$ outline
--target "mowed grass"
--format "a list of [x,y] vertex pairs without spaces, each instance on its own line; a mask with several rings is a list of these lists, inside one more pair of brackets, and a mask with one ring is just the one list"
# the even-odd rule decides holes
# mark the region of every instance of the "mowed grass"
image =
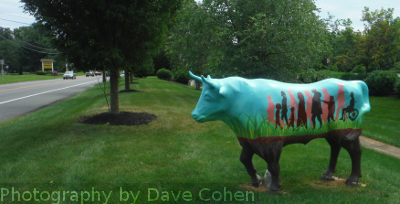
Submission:
[[[196,123],[189,114],[195,107],[200,95],[194,88],[158,79],[154,77],[137,80],[138,84],[131,84],[131,88],[142,91],[123,93],[119,95],[121,111],[145,112],[155,114],[159,118],[147,125],[129,127],[125,126],[90,125],[77,122],[80,117],[104,112],[108,109],[99,87],[95,86],[67,100],[25,116],[8,121],[0,124],[0,189],[5,203],[12,203],[12,187],[21,194],[21,203],[107,203],[104,195],[110,195],[108,203],[134,203],[132,195],[138,196],[136,203],[165,203],[162,198],[167,199],[165,191],[169,194],[169,202],[190,203],[357,203],[397,203],[400,199],[400,160],[364,148],[362,159],[362,170],[363,176],[360,180],[366,187],[351,188],[345,186],[344,181],[336,182],[326,182],[319,179],[329,163],[330,147],[324,139],[317,139],[306,145],[295,144],[284,147],[281,158],[281,180],[283,187],[281,193],[273,195],[246,187],[250,182],[250,178],[239,160],[241,148],[232,130],[222,122]],[[343,149],[338,160],[336,176],[347,179],[351,170],[351,161],[347,152]],[[260,175],[264,175],[267,165],[259,156],[254,156],[254,163]],[[186,201],[181,197],[184,192],[192,194],[191,201],[187,195]],[[29,199],[29,192],[33,195],[36,188],[38,201],[33,197]],[[45,202],[47,195],[45,191],[56,193]],[[244,197],[233,197],[238,192],[243,192]],[[14,192],[14,202],[19,196]],[[123,89],[122,82],[119,89]],[[156,190],[159,194],[157,200]]]
[[381,97],[370,97],[371,111],[365,115],[363,122],[363,130],[362,135],[385,143],[400,147],[400,99],[389,98]]
[[[59,75],[57,76],[41,75],[31,74],[26,72],[25,71],[23,75],[12,74],[14,75],[7,75],[1,76],[1,73],[0,76],[0,84],[12,83],[19,82],[32,81],[39,80],[43,80],[56,79],[63,78],[63,73],[59,73]],[[76,72],[77,76],[83,76],[87,74],[84,72]]]

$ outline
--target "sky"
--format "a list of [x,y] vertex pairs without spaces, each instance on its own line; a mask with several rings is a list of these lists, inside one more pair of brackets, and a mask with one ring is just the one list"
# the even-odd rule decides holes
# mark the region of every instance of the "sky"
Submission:
[[[356,30],[364,30],[363,22],[360,21],[362,12],[365,6],[370,8],[370,10],[374,10],[383,8],[385,9],[390,8],[394,8],[394,18],[399,17],[400,15],[400,0],[316,0],[316,6],[321,9],[321,13],[318,14],[323,18],[327,18],[327,13],[330,12],[330,14],[335,16],[335,19],[345,19],[349,18],[353,22],[352,27]],[[33,17],[28,14],[24,13],[22,8],[23,4],[19,2],[21,0],[0,0],[0,27],[8,27],[12,29],[12,30],[21,26],[28,26],[35,21],[34,17]],[[200,0],[196,0],[197,2],[202,1]]]
[[23,12],[22,6],[25,5],[19,2],[21,0],[0,0],[0,26],[3,27],[7,27],[12,29],[10,30],[23,26],[28,26],[34,22],[35,22],[35,18]]

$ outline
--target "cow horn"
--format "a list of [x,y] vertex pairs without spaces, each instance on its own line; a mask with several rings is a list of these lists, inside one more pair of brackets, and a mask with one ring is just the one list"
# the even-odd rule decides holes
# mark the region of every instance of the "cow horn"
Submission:
[[210,78],[206,78],[202,75],[201,77],[203,81],[204,82],[213,88],[217,88],[217,84],[214,82],[212,82]]
[[197,81],[198,82],[202,83],[203,82],[201,78],[195,75],[190,71],[189,72],[190,77]]
[[209,75],[206,77],[209,79],[211,79],[211,76]]

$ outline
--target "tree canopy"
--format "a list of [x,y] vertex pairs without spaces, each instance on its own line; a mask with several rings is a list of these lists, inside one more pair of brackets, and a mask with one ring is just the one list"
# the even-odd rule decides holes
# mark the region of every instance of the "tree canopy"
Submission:
[[294,72],[309,66],[318,61],[325,52],[324,45],[325,24],[314,12],[318,11],[312,0],[291,1],[250,0],[246,1],[223,0],[205,0],[201,5],[191,1],[186,1],[177,18],[177,22],[170,37],[168,52],[174,68],[186,66],[199,74],[213,72],[214,75],[221,76],[238,75],[250,78],[259,77],[272,77],[278,79],[286,78]]
[[111,74],[111,112],[119,113],[118,90],[118,85],[119,69],[123,70],[128,64],[132,64],[139,65],[147,62],[148,54],[161,44],[163,33],[166,32],[167,25],[180,5],[180,0],[136,0],[132,1],[118,0],[100,0],[94,2],[90,0],[63,0],[59,1],[45,0],[21,0],[25,4],[23,8],[31,14],[50,31],[53,38],[53,42],[57,47],[61,51],[70,59],[72,59],[83,66],[87,64],[87,69],[100,64],[106,65]]

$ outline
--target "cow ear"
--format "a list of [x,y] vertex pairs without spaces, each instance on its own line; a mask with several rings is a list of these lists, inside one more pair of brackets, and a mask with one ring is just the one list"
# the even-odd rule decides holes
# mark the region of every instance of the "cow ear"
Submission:
[[219,90],[219,94],[224,97],[226,97],[228,91],[227,90],[225,87],[221,87]]

